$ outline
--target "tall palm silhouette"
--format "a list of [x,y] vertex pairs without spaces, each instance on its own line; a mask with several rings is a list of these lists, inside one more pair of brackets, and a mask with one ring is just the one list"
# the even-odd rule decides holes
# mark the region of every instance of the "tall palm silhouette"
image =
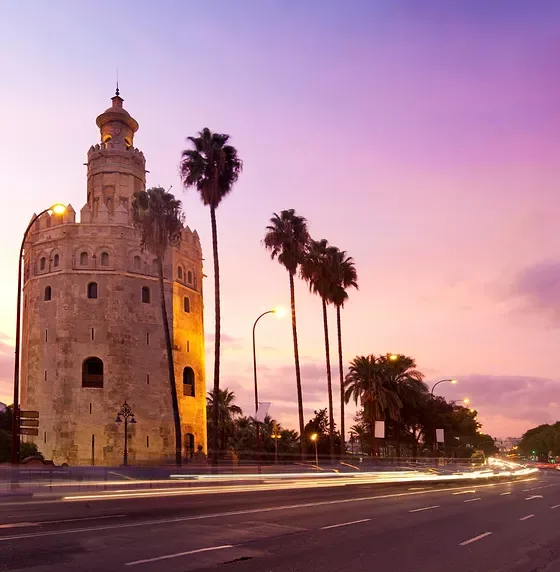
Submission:
[[296,319],[296,311],[294,281],[294,277],[303,261],[309,240],[309,236],[306,219],[295,214],[294,209],[280,211],[280,214],[274,213],[267,228],[263,243],[265,247],[270,253],[272,259],[276,259],[287,269],[289,276],[291,310],[294,353],[298,406],[298,410],[300,441],[300,448],[303,460],[305,455],[306,447],[304,432],[303,404]]
[[170,193],[158,186],[147,190],[135,193],[132,204],[133,225],[141,231],[141,247],[148,250],[155,256],[158,271],[161,314],[164,331],[168,368],[175,432],[175,450],[176,464],[180,466],[182,457],[182,442],[180,417],[174,367],[172,343],[166,306],[164,287],[163,262],[167,249],[172,246],[179,246],[181,239],[181,232],[183,228],[184,216],[181,209],[181,202]]
[[[183,151],[180,166],[180,171],[184,188],[195,187],[199,193],[203,204],[210,207],[212,235],[215,291],[215,322],[214,377],[213,390],[216,396],[212,410],[212,423],[217,429],[218,419],[218,397],[220,378],[220,339],[221,323],[220,298],[220,283],[216,210],[223,199],[231,191],[241,172],[243,166],[236,149],[228,143],[230,136],[226,134],[214,133],[205,128],[195,136],[186,138],[194,147]],[[211,447],[213,464],[217,464],[217,430],[213,430]]]
[[331,268],[334,274],[335,286],[331,295],[331,301],[336,306],[337,324],[338,356],[340,383],[340,410],[341,422],[340,426],[341,436],[341,455],[345,455],[345,419],[344,376],[342,344],[341,319],[341,309],[348,298],[347,290],[352,287],[358,289],[357,274],[354,261],[352,257],[347,256],[346,251],[335,249],[332,253],[332,262]]
[[332,297],[335,290],[335,279],[333,261],[337,249],[329,245],[327,240],[323,239],[318,241],[310,240],[301,269],[301,276],[308,283],[310,291],[320,296],[322,304],[325,347],[329,416],[329,440],[331,461],[334,460],[335,452],[334,423],[331,369],[327,309],[327,304],[332,302]]

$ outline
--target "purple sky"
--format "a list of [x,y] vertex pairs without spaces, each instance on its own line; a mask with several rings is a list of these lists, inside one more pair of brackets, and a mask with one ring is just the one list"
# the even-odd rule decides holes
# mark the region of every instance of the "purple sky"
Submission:
[[[345,361],[358,354],[400,352],[414,356],[429,382],[456,376],[461,384],[438,386],[449,400],[469,396],[487,432],[495,436],[518,435],[533,425],[559,419],[560,240],[558,231],[560,131],[558,61],[560,3],[506,0],[374,1],[277,0],[121,2],[1,2],[0,59],[2,130],[0,141],[0,187],[11,210],[0,229],[0,331],[0,400],[10,400],[16,268],[19,239],[32,213],[55,201],[71,202],[78,212],[86,200],[85,160],[88,147],[99,140],[94,118],[109,105],[118,67],[124,105],[141,124],[134,143],[146,153],[150,185],[170,186],[184,203],[189,225],[200,233],[211,277],[210,216],[194,192],[182,192],[177,167],[185,137],[206,126],[230,134],[245,163],[243,178],[218,210],[222,276],[223,385],[233,389],[250,414],[252,371],[250,334],[253,320],[264,310],[289,303],[288,276],[260,245],[271,213],[290,207],[309,219],[311,233],[348,251],[356,260],[361,285],[343,313]],[[297,426],[290,321],[267,316],[258,325],[261,400],[272,401],[271,414],[287,426]],[[306,419],[327,401],[320,301],[298,282],[297,299]],[[207,334],[213,331],[212,279],[205,281]],[[212,366],[211,335],[207,341],[209,374]]]

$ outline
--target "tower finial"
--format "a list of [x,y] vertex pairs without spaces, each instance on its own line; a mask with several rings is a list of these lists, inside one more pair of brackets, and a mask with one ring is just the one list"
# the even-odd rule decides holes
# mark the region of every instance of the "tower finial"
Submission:
[[118,67],[117,69],[117,75],[116,86],[116,90],[115,95],[118,96],[120,95],[119,89],[118,74]]

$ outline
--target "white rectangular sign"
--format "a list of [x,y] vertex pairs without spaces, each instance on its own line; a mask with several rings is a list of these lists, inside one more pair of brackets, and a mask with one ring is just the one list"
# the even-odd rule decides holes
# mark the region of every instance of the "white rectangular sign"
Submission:
[[439,443],[444,443],[444,429],[436,429],[436,441]]
[[384,439],[385,437],[385,421],[376,421],[375,424],[375,437],[378,438]]

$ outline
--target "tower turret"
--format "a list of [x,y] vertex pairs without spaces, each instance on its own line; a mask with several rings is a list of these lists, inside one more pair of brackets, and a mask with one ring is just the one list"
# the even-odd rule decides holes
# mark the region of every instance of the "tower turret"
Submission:
[[[107,208],[109,220],[112,223],[116,209],[122,205],[128,212],[134,192],[145,190],[145,159],[143,153],[133,146],[134,135],[139,127],[138,123],[123,107],[123,101],[117,88],[115,95],[111,99],[112,105],[96,118],[96,123],[100,130],[101,143],[91,147],[88,153],[87,198],[87,204],[91,212],[91,222],[97,222],[99,210],[102,203]],[[102,213],[104,219],[108,216],[103,208]]]

